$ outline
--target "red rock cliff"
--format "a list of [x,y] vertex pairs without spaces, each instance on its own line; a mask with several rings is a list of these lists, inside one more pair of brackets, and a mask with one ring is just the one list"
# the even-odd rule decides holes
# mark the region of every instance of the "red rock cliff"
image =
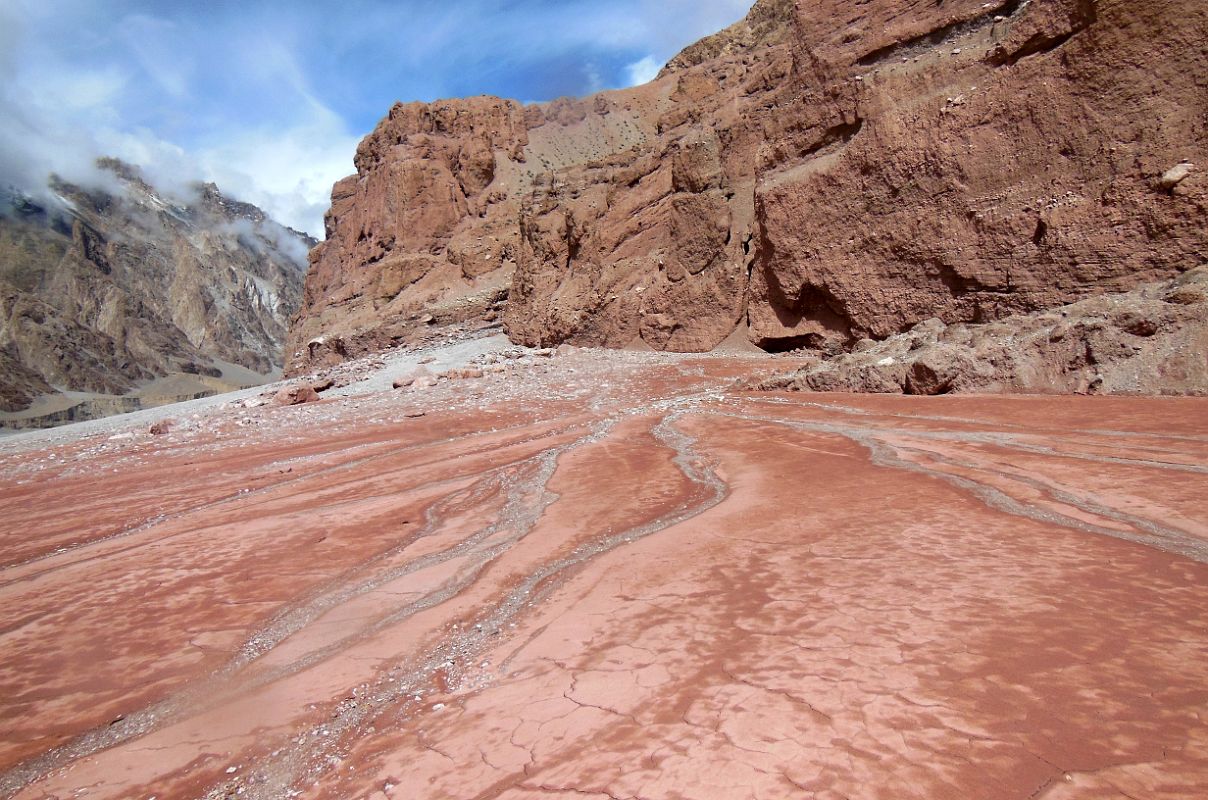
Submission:
[[988,320],[1134,286],[1193,268],[1208,254],[1208,113],[1208,6],[1196,0],[995,0],[875,0],[857,5],[830,0],[762,0],[744,21],[685,50],[648,86],[530,107],[488,98],[395,107],[357,152],[358,174],[335,186],[328,241],[313,253],[305,300],[291,338],[294,368],[403,339],[423,321],[475,317],[508,292],[504,323],[512,339],[529,345],[560,342],[694,351],[711,349],[741,326],[762,348],[839,347],[865,336],[885,337],[930,317],[956,322]]

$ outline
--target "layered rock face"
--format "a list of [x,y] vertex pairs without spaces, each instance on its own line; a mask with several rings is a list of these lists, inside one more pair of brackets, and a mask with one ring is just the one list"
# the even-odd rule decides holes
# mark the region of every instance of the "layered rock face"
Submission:
[[337,361],[397,342],[435,313],[445,320],[474,316],[505,293],[514,269],[519,239],[519,206],[507,183],[517,189],[528,129],[528,113],[517,103],[487,98],[432,104],[396,105],[373,133],[362,142],[355,158],[358,174],[336,184],[327,221],[327,238],[312,251],[301,315],[294,326],[287,354],[295,365]]
[[230,378],[235,384],[282,367],[281,349],[290,318],[299,306],[306,251],[313,241],[270,220],[257,207],[227,199],[212,185],[198,187],[196,199],[185,206],[166,199],[127,165],[104,161],[115,182],[111,191],[89,190],[59,182],[52,186],[57,202],[43,205],[21,197],[10,198],[0,220],[0,411],[24,410],[37,397],[63,390],[119,396],[166,375]]
[[1208,6],[1186,0],[1126,4],[1071,0],[840,3],[836,0],[762,1],[740,23],[685,50],[648,86],[532,107],[487,98],[395,107],[358,152],[358,173],[335,187],[328,242],[314,252],[304,303],[288,349],[295,367],[403,340],[427,322],[473,318],[509,292],[502,322],[513,340],[526,344],[572,343],[692,351],[709,350],[739,329],[763,349],[846,349],[864,337],[886,338],[934,316],[946,323],[986,322],[1173,277],[1206,261],[1208,196]]
[[[867,15],[839,31],[799,18],[822,93],[855,86],[815,122],[802,153],[765,174],[758,195],[762,254],[751,288],[752,325],[759,339],[773,345],[887,336],[930,316],[948,322],[993,320],[1015,312],[1049,307],[1104,291],[1118,291],[1196,266],[1206,260],[1208,176],[1195,172],[1175,186],[1164,185],[1163,175],[1184,161],[1206,164],[1208,89],[1208,8],[1196,2],[1110,3],[1087,0],[1036,0],[1020,3],[869,4]],[[805,94],[797,107],[825,108],[819,97]],[[820,128],[835,132],[817,139]]]
[[[428,324],[478,317],[507,295],[503,324],[514,341],[530,344],[574,343],[615,346],[641,342],[657,349],[708,350],[727,337],[744,318],[754,230],[755,164],[750,157],[765,137],[750,108],[788,73],[790,2],[761,2],[745,21],[683,53],[658,81],[638,88],[529,107],[489,98],[396,106],[359,148],[356,174],[335,186],[326,242],[314,250],[301,313],[291,335],[290,364],[298,370],[412,338]],[[736,103],[739,92],[753,95]]]

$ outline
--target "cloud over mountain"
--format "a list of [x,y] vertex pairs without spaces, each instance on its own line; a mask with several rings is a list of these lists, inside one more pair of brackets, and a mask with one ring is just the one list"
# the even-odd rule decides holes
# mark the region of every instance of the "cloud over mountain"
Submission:
[[149,0],[115,0],[103,4],[81,0],[6,0],[0,7],[0,181],[34,192],[51,172],[85,185],[105,179],[92,165],[98,155],[111,155],[139,165],[158,186],[185,186],[199,180],[216,182],[225,192],[258,205],[285,224],[319,236],[332,182],[351,172],[356,144],[394,102],[487,93],[535,101],[630,85],[647,79],[679,48],[743,15],[747,0],[594,3],[583,1],[522,0],[507,5],[477,0],[452,4],[430,0],[394,3],[355,0],[337,7],[312,0],[287,4],[265,0],[166,5]]

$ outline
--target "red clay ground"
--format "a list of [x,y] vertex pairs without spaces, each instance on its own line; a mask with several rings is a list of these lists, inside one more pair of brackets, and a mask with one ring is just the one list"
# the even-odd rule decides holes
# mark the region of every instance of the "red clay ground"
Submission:
[[748,394],[727,388],[757,361],[580,353],[498,376],[283,409],[221,410],[165,437],[85,438],[42,449],[10,441],[0,459],[0,796],[26,798],[828,798],[926,799],[1204,798],[1208,784],[1208,399],[910,397]]

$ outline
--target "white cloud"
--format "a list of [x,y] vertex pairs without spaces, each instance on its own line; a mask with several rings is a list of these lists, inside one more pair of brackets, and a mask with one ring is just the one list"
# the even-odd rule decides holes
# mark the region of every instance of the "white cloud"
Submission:
[[[35,189],[51,171],[79,184],[103,181],[91,162],[99,155],[112,155],[137,164],[164,191],[182,193],[192,181],[211,180],[233,197],[257,204],[281,222],[320,237],[332,183],[353,171],[352,159],[359,138],[392,101],[473,91],[489,79],[490,90],[533,96],[646,82],[683,46],[740,18],[752,0],[619,0],[611,4],[584,0],[493,2],[369,2],[356,14],[332,15],[328,4],[316,1],[198,5],[135,0],[0,0],[0,181]],[[558,70],[583,75],[582,84],[551,74]],[[526,71],[523,80],[509,83],[513,70]],[[357,115],[355,132],[344,115]]]
[[645,84],[654,81],[664,64],[652,55],[648,55],[640,60],[626,66],[626,73],[628,77],[628,86],[635,86]]
[[233,132],[211,146],[199,150],[195,155],[206,176],[226,192],[259,206],[279,222],[322,239],[323,217],[329,205],[331,187],[338,180],[353,172],[352,156],[360,139],[347,131],[342,121],[328,109],[317,105],[308,117],[286,129],[256,129]]
[[221,226],[222,230],[239,238],[247,246],[259,253],[264,254],[273,249],[293,262],[299,270],[305,270],[308,260],[309,248],[297,237],[287,232],[284,227],[270,220],[263,223],[255,223],[248,219],[238,218]]
[[[292,54],[271,40],[258,47],[238,46],[232,56],[210,68],[210,75],[199,74],[188,48],[201,33],[180,24],[137,14],[114,21],[113,37],[97,46],[109,59],[98,65],[80,62],[69,38],[59,41],[56,20],[19,1],[0,5],[0,182],[45,197],[45,180],[52,173],[79,185],[113,188],[108,176],[94,167],[97,156],[112,156],[139,166],[158,190],[185,199],[193,183],[210,180],[231,197],[256,204],[281,223],[321,238],[332,183],[353,171],[352,158],[358,141],[339,116],[312,96]],[[272,123],[242,124],[236,108],[214,107],[225,98],[206,97],[198,82],[225,73],[279,104],[271,110]],[[191,140],[184,144],[150,126],[165,121],[175,124]]]
[[189,47],[188,32],[173,22],[141,14],[136,14],[122,19],[120,27],[120,37],[124,44],[135,57],[145,73],[166,93],[173,98],[183,99],[188,97],[196,69],[195,61]]
[[716,32],[742,18],[753,4],[753,0],[682,0],[675,2],[642,0],[636,2],[592,3],[587,7],[579,3],[569,3],[552,12],[560,17],[557,21],[561,37],[577,39],[585,43],[620,48],[640,48],[655,55],[656,59],[668,60],[681,49],[699,38]]

